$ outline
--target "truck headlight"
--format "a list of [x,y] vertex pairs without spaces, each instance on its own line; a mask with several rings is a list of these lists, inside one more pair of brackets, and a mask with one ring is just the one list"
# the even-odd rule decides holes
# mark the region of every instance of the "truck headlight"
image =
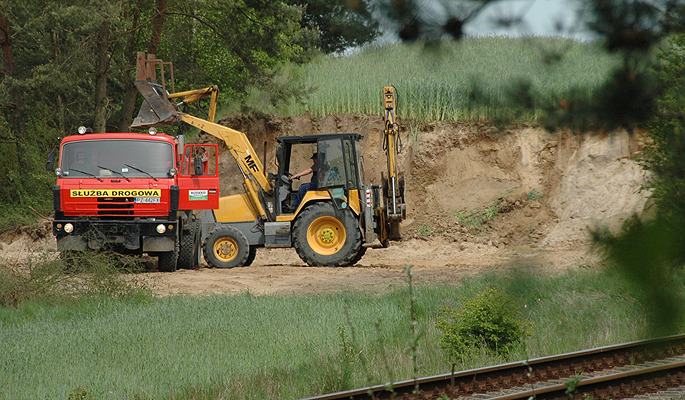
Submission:
[[159,224],[158,226],[157,224],[156,231],[160,234],[162,234],[166,232],[166,228],[164,224]]
[[74,229],[74,227],[72,223],[66,223],[64,226],[64,231],[67,233],[72,233]]

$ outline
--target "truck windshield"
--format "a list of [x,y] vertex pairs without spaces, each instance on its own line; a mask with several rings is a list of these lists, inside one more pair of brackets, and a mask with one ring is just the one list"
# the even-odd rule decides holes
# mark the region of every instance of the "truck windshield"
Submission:
[[66,143],[61,150],[60,166],[64,172],[64,177],[71,178],[97,177],[98,178],[123,177],[128,179],[133,178],[166,178],[173,167],[173,148],[170,143],[148,140],[88,140]]

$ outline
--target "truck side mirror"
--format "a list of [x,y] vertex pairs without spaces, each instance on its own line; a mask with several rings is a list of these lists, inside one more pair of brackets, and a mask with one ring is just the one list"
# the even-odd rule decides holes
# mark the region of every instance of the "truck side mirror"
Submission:
[[194,168],[193,175],[196,176],[203,175],[203,169],[202,158],[198,157],[197,157],[193,159]]
[[54,172],[56,159],[56,149],[53,148],[50,152],[47,157],[46,167],[46,171],[50,172]]

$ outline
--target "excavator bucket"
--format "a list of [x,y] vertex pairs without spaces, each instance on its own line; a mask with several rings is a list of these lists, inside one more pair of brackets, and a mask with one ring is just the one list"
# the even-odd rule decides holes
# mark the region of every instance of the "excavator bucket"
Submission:
[[175,105],[171,103],[161,85],[144,80],[136,80],[135,84],[139,91],[143,95],[144,100],[139,111],[138,115],[134,120],[130,127],[133,129],[145,129],[151,127],[172,125],[179,121],[181,112]]
[[[144,129],[152,127],[171,125],[177,123],[180,119],[181,112],[176,105],[171,102],[167,93],[164,80],[164,65],[169,65],[171,72],[171,82],[173,87],[173,66],[169,63],[165,63],[161,60],[156,59],[153,54],[146,55],[144,52],[138,52],[137,57],[136,78],[135,85],[144,98],[143,103],[138,114],[129,128],[135,129]],[[157,74],[155,69],[158,64],[162,66],[161,76],[162,84],[159,84],[156,79]]]

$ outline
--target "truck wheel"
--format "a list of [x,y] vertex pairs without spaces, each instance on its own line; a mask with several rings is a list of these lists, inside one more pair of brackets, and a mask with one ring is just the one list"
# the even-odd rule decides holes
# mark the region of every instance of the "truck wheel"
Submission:
[[247,239],[244,234],[234,227],[230,226],[217,226],[208,236],[203,247],[204,257],[210,267],[219,268],[231,268],[244,265],[248,258],[250,251],[250,247]]
[[159,253],[158,260],[158,270],[161,272],[172,272],[176,271],[178,262],[179,252],[179,243],[178,236],[176,236],[174,250],[172,251]]
[[293,228],[293,244],[300,258],[310,266],[348,266],[353,264],[361,250],[361,235],[357,219],[350,210],[338,210],[330,203],[315,203],[302,211],[295,221]]
[[195,220],[195,244],[194,246],[195,252],[193,259],[194,259],[194,268],[199,268],[201,260],[202,230],[202,225],[200,220]]
[[178,268],[187,269],[196,269],[199,264],[199,238],[201,226],[199,220],[193,220],[189,222],[189,229],[184,233],[180,242],[180,247],[178,261]]

